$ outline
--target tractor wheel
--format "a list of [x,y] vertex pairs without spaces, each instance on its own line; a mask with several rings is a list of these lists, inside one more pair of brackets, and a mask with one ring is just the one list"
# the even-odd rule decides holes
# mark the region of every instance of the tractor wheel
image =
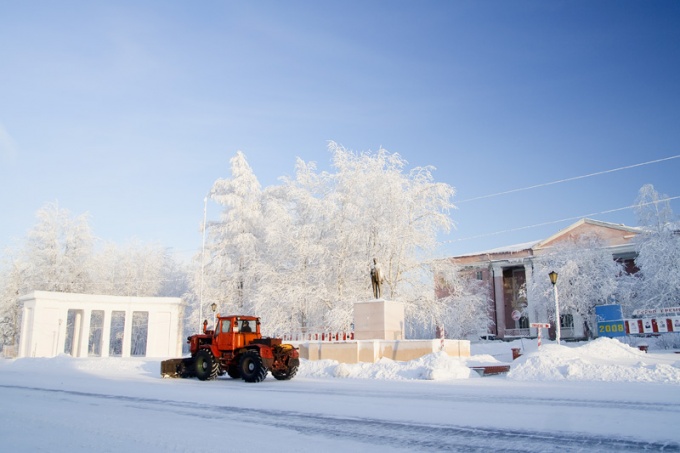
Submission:
[[253,351],[248,351],[241,356],[238,369],[239,369],[241,377],[247,382],[253,383],[260,382],[266,378],[267,370],[263,363],[261,358],[257,352]]
[[216,378],[219,371],[219,364],[215,359],[211,351],[204,349],[200,349],[196,355],[194,360],[195,366],[195,373],[199,380],[205,381],[206,380],[212,380]]
[[236,365],[230,365],[227,369],[227,373],[231,378],[235,379],[239,379],[241,376],[239,372],[239,367]]
[[298,366],[291,366],[286,370],[284,371],[272,372],[272,375],[278,380],[289,380],[293,378],[296,374],[298,370]]

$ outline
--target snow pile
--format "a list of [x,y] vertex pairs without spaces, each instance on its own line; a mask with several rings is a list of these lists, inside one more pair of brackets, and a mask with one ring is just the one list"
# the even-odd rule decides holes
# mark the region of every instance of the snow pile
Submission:
[[[486,379],[505,379],[519,381],[594,381],[617,382],[644,382],[680,384],[680,355],[669,352],[643,352],[614,339],[600,338],[590,342],[558,345],[549,342],[538,349],[535,340],[525,340],[511,343],[497,342],[473,344],[472,350],[479,353],[467,358],[450,357],[444,352],[433,353],[408,362],[400,362],[384,358],[375,363],[346,364],[331,360],[310,361],[302,360],[296,379],[361,379],[407,381],[425,380],[446,382],[480,378],[479,374],[470,368],[491,365],[511,365],[511,372]],[[137,380],[160,379],[160,360],[148,358],[99,358],[75,359],[65,354],[52,358],[28,358],[0,360],[0,372],[10,372],[28,376],[48,370],[53,377],[80,376],[85,381],[87,375],[102,376],[109,380]],[[510,349],[519,346],[523,355],[512,362]],[[498,361],[496,357],[502,358],[507,361]]]
[[515,361],[508,376],[509,379],[530,381],[541,380],[605,381],[612,382],[648,382],[680,384],[680,356],[673,354],[649,354],[609,338],[601,338],[577,347],[561,346],[550,344],[544,345],[537,351],[522,356]]
[[400,362],[385,358],[381,358],[377,363],[364,363],[348,364],[330,360],[312,361],[302,360],[298,376],[304,377],[325,378],[333,377],[340,378],[374,379],[397,380],[442,380],[465,379],[477,376],[463,360],[451,357],[443,352],[429,354],[409,362]]

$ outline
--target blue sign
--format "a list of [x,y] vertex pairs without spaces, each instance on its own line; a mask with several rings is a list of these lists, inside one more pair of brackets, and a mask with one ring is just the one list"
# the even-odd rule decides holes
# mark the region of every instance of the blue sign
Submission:
[[626,335],[621,306],[617,304],[613,304],[609,305],[595,306],[596,317],[597,321],[598,335],[606,337],[617,337]]

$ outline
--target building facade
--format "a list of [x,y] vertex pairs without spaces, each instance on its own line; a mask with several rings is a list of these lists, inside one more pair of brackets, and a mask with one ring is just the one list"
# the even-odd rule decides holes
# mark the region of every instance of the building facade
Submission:
[[[636,228],[589,219],[582,219],[544,240],[504,247],[473,254],[451,257],[452,262],[465,268],[472,278],[483,281],[488,288],[491,296],[490,310],[494,326],[489,333],[498,338],[507,339],[536,336],[538,332],[529,325],[535,322],[545,322],[545,320],[534,320],[518,315],[534,311],[525,309],[531,305],[524,291],[525,283],[532,278],[533,260],[558,243],[586,235],[595,235],[602,239],[614,259],[624,263],[628,272],[633,274],[636,270],[634,260],[636,255],[633,239],[640,231]],[[582,319],[572,313],[564,313],[561,317],[561,338],[570,339],[587,338]]]
[[18,357],[53,357],[63,353],[76,357],[129,357],[134,356],[157,357],[181,356],[182,344],[181,318],[182,302],[180,298],[164,297],[134,297],[80,294],[40,291],[35,291],[20,298],[23,308],[22,324]]

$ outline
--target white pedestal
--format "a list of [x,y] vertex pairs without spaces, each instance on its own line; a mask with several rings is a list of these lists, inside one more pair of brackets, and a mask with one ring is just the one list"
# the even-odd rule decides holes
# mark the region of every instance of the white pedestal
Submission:
[[375,301],[359,302],[354,303],[354,331],[356,340],[404,340],[404,307],[403,303],[384,300],[380,299]]

